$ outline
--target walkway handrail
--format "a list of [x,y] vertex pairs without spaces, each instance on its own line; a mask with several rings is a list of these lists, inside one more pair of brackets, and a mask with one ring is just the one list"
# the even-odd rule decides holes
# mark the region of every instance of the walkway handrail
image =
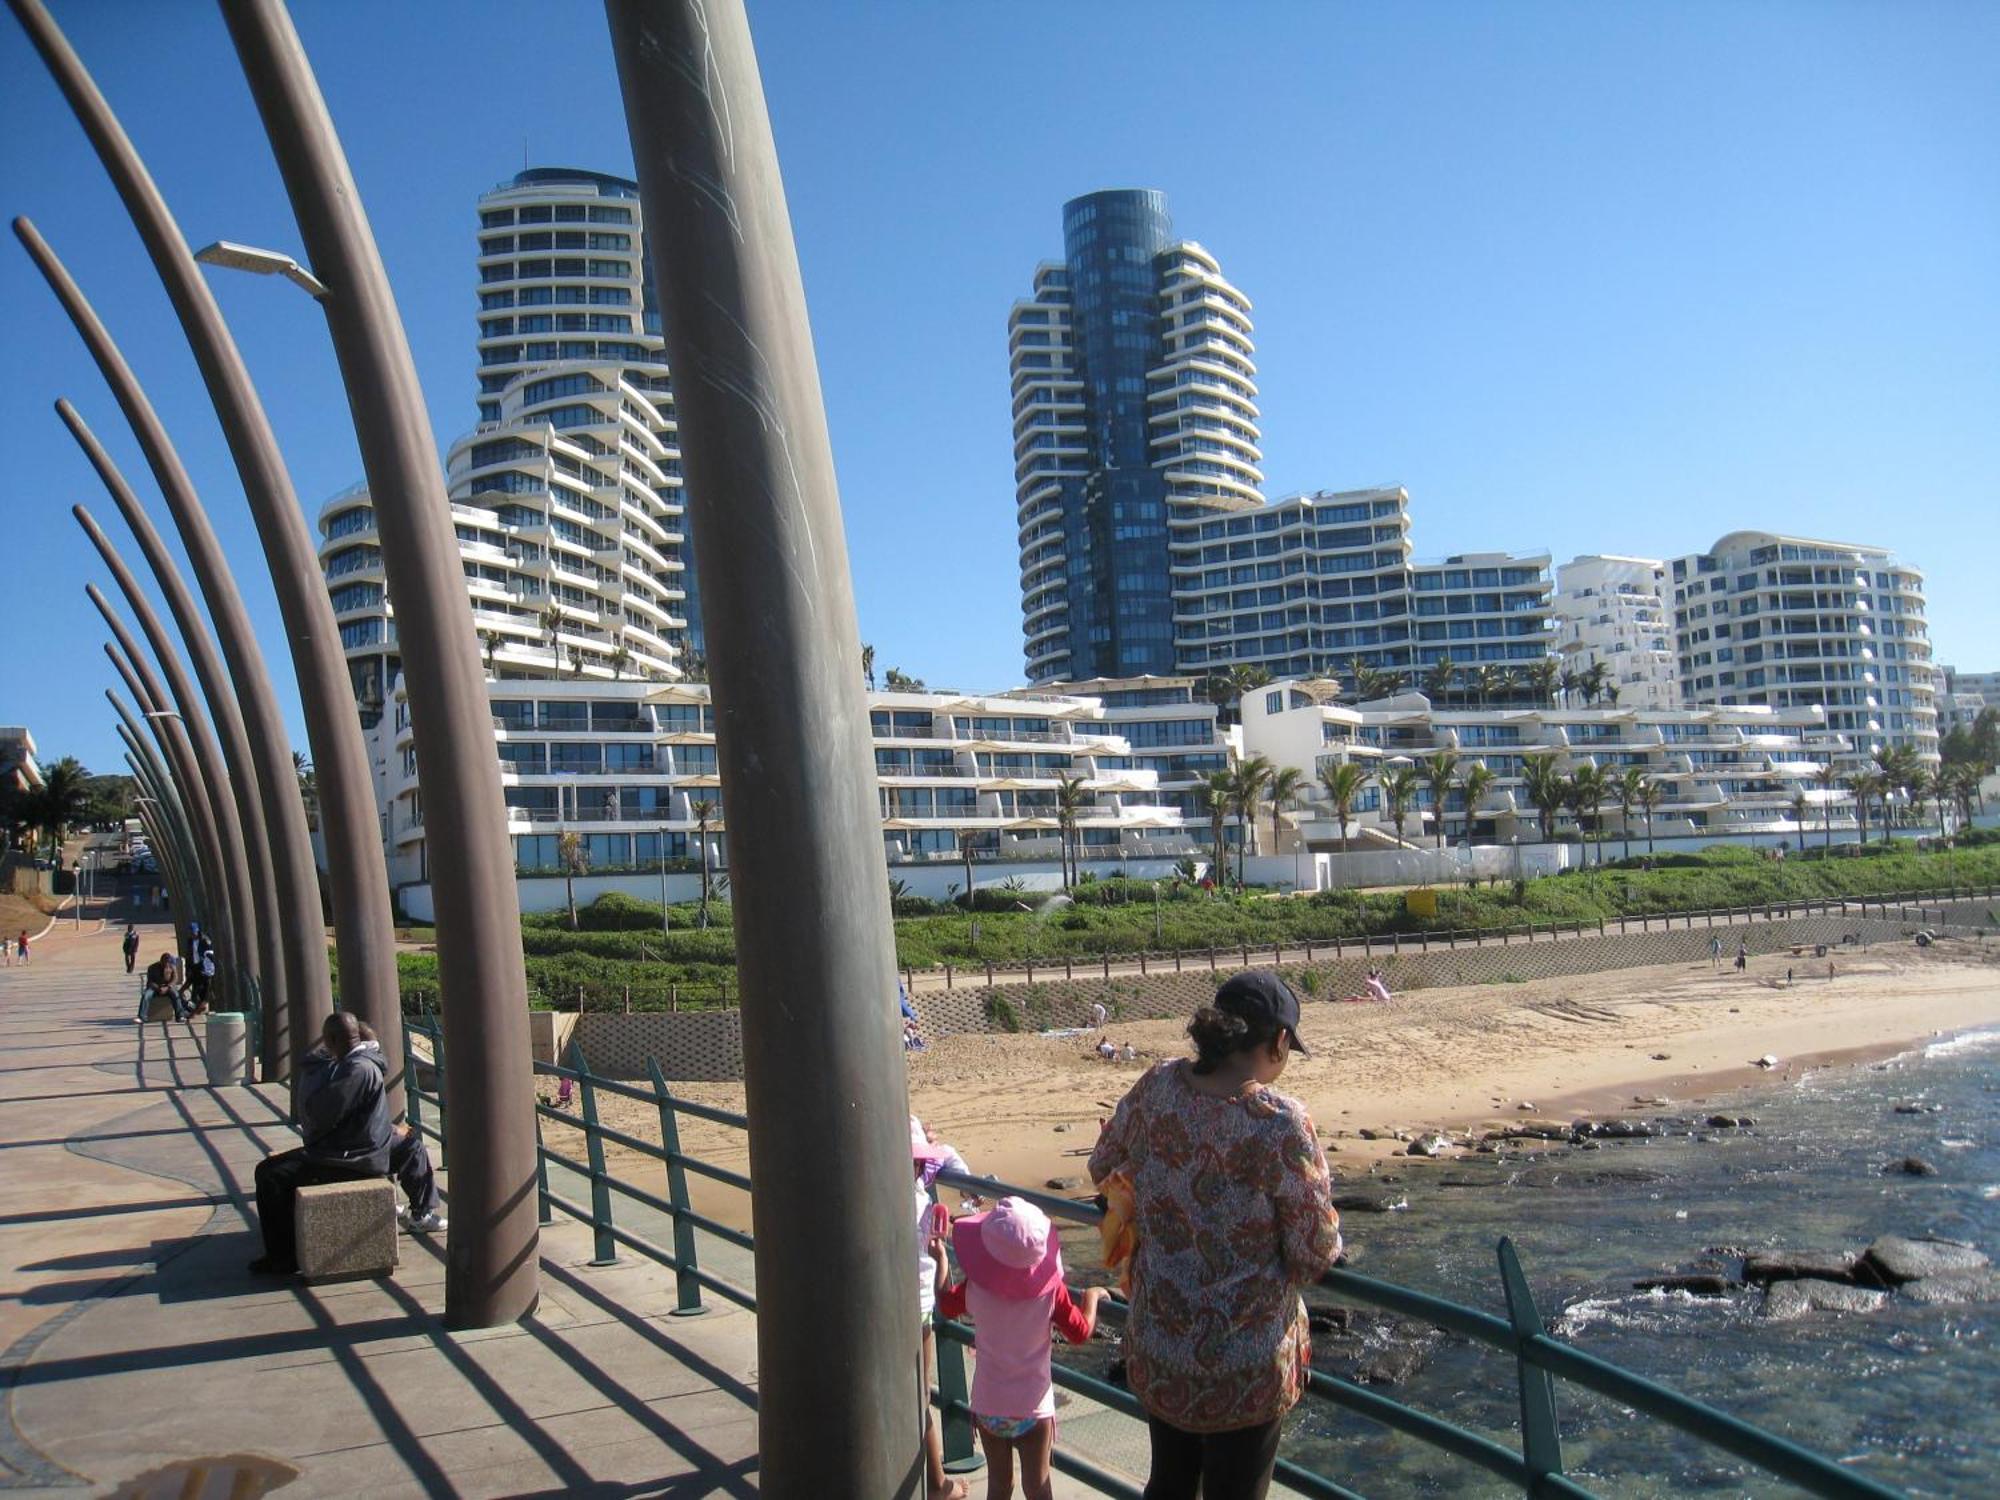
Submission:
[[[1528,1496],[1590,1497],[1591,1492],[1563,1475],[1553,1380],[1558,1379],[1610,1398],[1821,1496],[1858,1500],[1899,1500],[1899,1492],[1805,1448],[1557,1339],[1544,1331],[1510,1239],[1502,1238],[1495,1249],[1509,1316],[1500,1316],[1348,1270],[1331,1269],[1317,1285],[1336,1297],[1434,1326],[1512,1356],[1521,1397],[1521,1451],[1358,1384],[1314,1370],[1307,1395],[1396,1430],[1517,1485]],[[674,1096],[656,1061],[649,1059],[649,1088],[593,1074],[579,1047],[570,1047],[567,1066],[536,1061],[535,1072],[573,1090],[575,1110],[537,1101],[538,1193],[543,1224],[558,1210],[593,1227],[597,1263],[611,1263],[619,1245],[675,1271],[678,1316],[700,1313],[704,1289],[755,1313],[756,1294],[700,1266],[695,1230],[746,1251],[755,1248],[752,1236],[692,1209],[685,1179],[688,1171],[748,1194],[749,1176],[686,1154],[679,1145],[678,1118],[683,1115],[738,1129],[748,1128],[745,1115]],[[931,1398],[945,1418],[946,1457],[954,1467],[976,1463],[963,1350],[974,1342],[973,1330],[958,1321],[938,1322],[938,1385]],[[444,1044],[438,1021],[428,1016],[406,1021],[407,1033],[429,1040],[435,1087],[421,1089],[413,1053],[408,1094],[411,1123],[444,1151],[448,1139]],[[1013,1196],[1033,1203],[1055,1218],[1095,1227],[1105,1216],[1099,1205],[980,1176],[944,1171],[935,1182],[978,1198]],[[1139,1421],[1146,1417],[1132,1392],[1059,1362],[1052,1367],[1054,1383]],[[600,1093],[653,1105],[660,1115],[660,1145],[598,1120]],[[1102,1494],[1139,1500],[1136,1485],[1059,1446],[1054,1467]],[[605,1162],[607,1142],[664,1165],[665,1197],[615,1176]],[[1276,1475],[1293,1491],[1327,1500],[1358,1500],[1357,1494],[1329,1477],[1280,1458]],[[674,1231],[671,1249],[615,1222],[617,1196],[668,1217]],[[552,1149],[538,1139],[545,1120],[583,1134],[585,1160]],[[590,1186],[587,1204],[550,1189],[550,1163],[581,1176]],[[1114,1296],[1103,1305],[1107,1317],[1122,1322],[1128,1308]]]

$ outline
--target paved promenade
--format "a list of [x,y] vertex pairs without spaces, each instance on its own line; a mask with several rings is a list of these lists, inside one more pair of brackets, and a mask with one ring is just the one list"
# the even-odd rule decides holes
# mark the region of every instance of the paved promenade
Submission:
[[[442,1243],[406,1236],[403,1265],[392,1278],[315,1287],[251,1278],[243,1266],[259,1250],[249,1193],[255,1161],[294,1142],[275,1092],[208,1088],[195,1032],[185,1025],[132,1023],[136,984],[122,972],[117,931],[49,934],[27,968],[0,969],[0,1491],[25,1494],[228,1495],[245,1500],[282,1484],[284,1495],[748,1495],[756,1491],[754,1321],[726,1305],[695,1319],[671,1319],[672,1277],[645,1261],[591,1269],[589,1231],[567,1223],[543,1232],[542,1305],[522,1326],[453,1335],[443,1328]],[[164,926],[144,929],[146,957],[170,943]]]

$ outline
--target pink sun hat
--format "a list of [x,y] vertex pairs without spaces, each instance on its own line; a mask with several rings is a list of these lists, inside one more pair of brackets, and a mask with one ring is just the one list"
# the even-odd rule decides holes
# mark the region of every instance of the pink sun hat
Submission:
[[968,1281],[1007,1299],[1030,1299],[1044,1295],[1063,1280],[1063,1269],[1058,1242],[1047,1216],[1033,1204],[1016,1197],[1004,1197],[991,1209],[955,1220],[951,1244]]

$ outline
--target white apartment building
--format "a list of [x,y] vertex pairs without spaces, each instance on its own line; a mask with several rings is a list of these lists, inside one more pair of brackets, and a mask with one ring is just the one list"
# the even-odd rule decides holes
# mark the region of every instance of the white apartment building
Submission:
[[[504,676],[675,679],[699,636],[690,619],[694,588],[683,523],[682,477],[672,390],[650,284],[636,185],[622,179],[572,169],[532,169],[479,199],[479,425],[449,446],[447,480],[466,583],[491,672]],[[330,499],[320,510],[321,558],[365,724],[379,716],[400,664],[369,494],[360,484]]]
[[1672,620],[1666,602],[1666,565],[1659,560],[1611,555],[1579,556],[1558,569],[1554,601],[1555,643],[1566,674],[1582,675],[1600,664],[1606,669],[1610,703],[1631,707],[1674,708],[1682,703]]
[[[1758,707],[1657,709],[1634,707],[1436,709],[1418,693],[1359,708],[1339,702],[1331,683],[1291,679],[1245,695],[1242,706],[1243,753],[1302,770],[1311,784],[1306,804],[1287,819],[1316,853],[1337,848],[1340,828],[1317,780],[1322,769],[1348,760],[1362,764],[1373,777],[1357,800],[1347,834],[1353,848],[1394,846],[1393,823],[1384,806],[1379,777],[1402,766],[1418,766],[1441,751],[1457,755],[1457,776],[1477,762],[1495,774],[1491,788],[1470,811],[1470,838],[1479,843],[1535,842],[1540,836],[1539,814],[1524,789],[1525,766],[1534,758],[1552,758],[1564,773],[1587,761],[1616,779],[1635,767],[1665,790],[1652,821],[1655,840],[1821,834],[1829,802],[1835,832],[1854,829],[1851,807],[1841,790],[1822,791],[1812,779],[1819,767],[1844,750],[1844,742],[1827,731],[1823,710]],[[1405,821],[1405,843],[1436,838],[1438,812],[1428,787],[1421,787]],[[1453,790],[1444,805],[1445,832],[1454,842],[1466,840],[1468,811],[1462,791]],[[1606,831],[1622,832],[1613,802],[1601,814]],[[1793,815],[1794,798],[1804,797],[1809,810],[1803,831]],[[1557,828],[1572,831],[1576,820],[1564,812]],[[1634,810],[1634,835],[1644,832],[1643,814]]]
[[1905,746],[1933,762],[1939,752],[1932,657],[1926,622],[1922,573],[1881,548],[1753,531],[1726,534],[1708,552],[1676,559],[1670,564],[1677,651],[1684,700],[1691,704],[1825,709],[1826,727],[1849,742],[1848,759],[1858,761],[1887,746]]
[[[1182,857],[1208,851],[1209,819],[1197,789],[1206,772],[1227,765],[1229,750],[1213,705],[1194,701],[1191,678],[1095,682],[1089,694],[1054,694],[1034,689],[994,694],[871,692],[870,702],[885,865],[925,894],[943,895],[971,860],[979,885],[1022,871],[1034,884],[1037,865],[1053,872],[1058,860],[1057,782],[1080,777],[1092,799],[1076,827],[1081,859],[1100,874],[1160,875]],[[709,686],[705,683],[508,678],[488,682],[508,823],[525,910],[553,905],[558,891],[537,878],[561,874],[561,834],[578,833],[589,878],[578,883],[580,899],[628,884],[653,894],[667,872],[684,900],[706,838],[711,866],[724,870],[729,791],[720,782]],[[413,916],[428,910],[424,820],[407,705],[400,680],[391,693],[391,708],[368,733],[378,776],[391,881]]]
[[1944,688],[1937,698],[1940,736],[1956,728],[1971,730],[1981,712],[1988,708],[2000,709],[2000,672],[1972,673],[1962,672],[1950,666],[1940,668]]

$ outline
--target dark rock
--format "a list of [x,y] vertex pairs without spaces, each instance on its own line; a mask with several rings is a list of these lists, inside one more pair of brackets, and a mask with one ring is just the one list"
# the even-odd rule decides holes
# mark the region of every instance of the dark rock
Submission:
[[1413,1377],[1426,1365],[1429,1355],[1429,1342],[1403,1342],[1399,1341],[1372,1352],[1360,1362],[1355,1377],[1360,1383],[1371,1385],[1400,1385]]
[[1637,1280],[1632,1283],[1635,1289],[1642,1291],[1660,1290],[1685,1292],[1695,1296],[1714,1297],[1727,1296],[1732,1290],[1732,1284],[1723,1276],[1714,1274],[1679,1273],[1664,1276]]
[[1899,1297],[1925,1304],[1941,1304],[2000,1301],[2000,1271],[1989,1268],[1947,1273],[1928,1277],[1902,1285],[1898,1290]]
[[1847,1283],[1853,1283],[1856,1257],[1852,1252],[1802,1250],[1798,1251],[1758,1251],[1749,1253],[1745,1258],[1742,1275],[1746,1283],[1768,1283],[1805,1278]]
[[1421,1157],[1435,1157],[1443,1155],[1450,1147],[1450,1143],[1445,1136],[1433,1134],[1418,1137],[1410,1141],[1404,1150],[1406,1155]]
[[1053,1133],[1068,1133],[1073,1128],[1069,1123],[1058,1123],[1053,1128]]
[[1378,1132],[1370,1128],[1361,1128],[1356,1131],[1357,1136],[1361,1139],[1371,1141],[1378,1139]]
[[1755,1121],[1752,1117],[1744,1116],[1737,1116],[1735,1122],[1737,1128],[1750,1128],[1755,1125]]
[[1887,1293],[1840,1283],[1808,1278],[1775,1282],[1767,1288],[1761,1316],[1779,1321],[1796,1319],[1814,1311],[1865,1313],[1877,1310],[1887,1298]]
[[1894,1113],[1904,1115],[1913,1115],[1941,1113],[1943,1107],[1937,1103],[1905,1102],[1894,1105]]
[[1483,1140],[1474,1148],[1476,1152],[1483,1155],[1492,1154],[1497,1154],[1498,1148],[1492,1140]]
[[1584,1188],[1615,1184],[1640,1184],[1664,1180],[1667,1174],[1645,1168],[1620,1165],[1586,1165],[1570,1161],[1552,1160],[1523,1169],[1513,1180],[1516,1186],[1540,1188]]
[[1708,1116],[1705,1123],[1709,1127],[1715,1129],[1735,1129],[1737,1124],[1736,1117],[1723,1114],[1715,1114]]
[[1389,1199],[1375,1195],[1356,1193],[1337,1193],[1331,1199],[1334,1208],[1343,1213],[1387,1213],[1392,1207]]
[[1914,1176],[1934,1176],[1938,1174],[1938,1170],[1934,1165],[1919,1157],[1908,1156],[1885,1167],[1884,1172],[1889,1175],[1902,1174]]
[[1045,1180],[1045,1188],[1051,1191],[1069,1191],[1075,1189],[1079,1184],[1079,1179],[1072,1177],[1053,1177]]
[[1879,1237],[1864,1252],[1865,1259],[1888,1283],[1899,1284],[1956,1272],[1976,1271],[1988,1267],[1989,1257],[1979,1250],[1949,1241],[1928,1238],[1914,1239],[1891,1235]]
[[1346,1333],[1352,1321],[1352,1310],[1345,1307],[1308,1308],[1309,1327],[1313,1333]]
[[1576,1149],[1580,1151],[1599,1151],[1603,1149],[1602,1144],[1595,1140],[1583,1140],[1576,1143]]
[[1524,1121],[1504,1132],[1507,1137],[1549,1140],[1569,1140],[1573,1135],[1572,1127],[1568,1124],[1551,1121]]
[[1655,1137],[1659,1132],[1653,1125],[1644,1121],[1621,1118],[1597,1123],[1589,1128],[1589,1133],[1595,1137],[1609,1139],[1630,1139]]

